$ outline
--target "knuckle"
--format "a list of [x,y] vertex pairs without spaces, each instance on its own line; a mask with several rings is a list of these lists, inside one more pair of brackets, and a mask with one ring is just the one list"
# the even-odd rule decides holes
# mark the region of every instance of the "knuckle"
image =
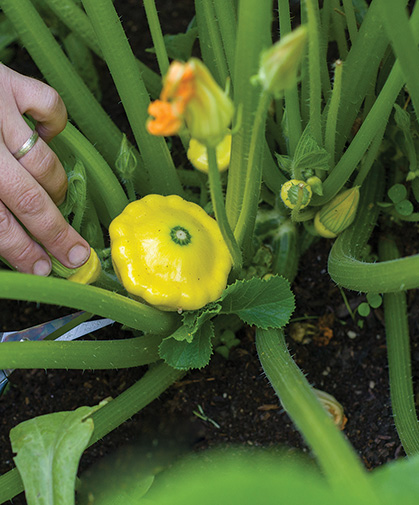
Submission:
[[18,244],[17,244],[14,250],[13,258],[14,262],[18,265],[22,265],[27,263],[31,263],[35,253],[35,249],[33,241],[28,240]]
[[26,189],[19,194],[16,198],[14,205],[14,209],[17,215],[20,216],[24,215],[29,216],[34,216],[40,213],[44,209],[45,205],[45,198],[41,191],[31,187]]
[[68,242],[69,236],[70,227],[65,221],[63,226],[57,223],[50,231],[50,240],[48,241],[49,249],[56,249],[61,247]]
[[61,98],[57,91],[53,88],[49,86],[46,86],[43,91],[44,95],[44,106],[46,113],[53,114],[63,109],[63,103]]
[[46,148],[40,157],[39,162],[37,162],[38,167],[37,172],[38,177],[41,181],[48,180],[55,169],[57,165],[58,159],[54,152],[50,148]]
[[3,236],[7,234],[10,229],[12,225],[12,217],[10,213],[6,207],[2,206],[0,206],[0,236]]

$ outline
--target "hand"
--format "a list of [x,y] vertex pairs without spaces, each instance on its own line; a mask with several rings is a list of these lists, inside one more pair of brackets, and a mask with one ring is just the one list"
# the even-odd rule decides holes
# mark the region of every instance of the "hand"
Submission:
[[[74,268],[82,265],[89,258],[90,246],[65,220],[57,208],[64,200],[67,187],[67,179],[65,171],[55,153],[48,147],[47,142],[64,129],[67,121],[67,113],[63,102],[55,90],[42,82],[22,75],[0,64],[0,255],[19,271],[41,275],[49,275],[51,268],[51,261],[43,247],[67,267]],[[27,112],[37,123],[36,127],[39,137],[34,146],[18,160],[13,156],[31,136],[32,131],[21,116]]]

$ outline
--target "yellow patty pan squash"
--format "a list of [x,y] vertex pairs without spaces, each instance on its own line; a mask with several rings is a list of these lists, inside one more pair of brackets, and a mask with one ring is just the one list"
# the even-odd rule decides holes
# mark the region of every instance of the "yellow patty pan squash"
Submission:
[[163,196],[153,194],[131,203],[112,222],[109,228],[112,259],[116,274],[127,291],[162,310],[172,311],[195,310],[219,298],[227,283],[227,279],[231,266],[231,258],[217,223],[199,205],[186,201],[177,195]]

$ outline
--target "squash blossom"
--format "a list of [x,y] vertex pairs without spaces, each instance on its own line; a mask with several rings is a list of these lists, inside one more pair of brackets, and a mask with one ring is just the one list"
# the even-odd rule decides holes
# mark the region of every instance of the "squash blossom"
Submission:
[[95,282],[99,277],[102,270],[100,261],[98,256],[95,250],[91,247],[91,252],[89,258],[85,264],[80,267],[71,275],[67,279],[70,281],[82,284],[91,284]]
[[280,193],[281,198],[284,204],[291,209],[298,207],[298,209],[302,209],[306,207],[310,202],[312,195],[312,191],[311,186],[304,181],[300,180],[292,179],[282,185]]
[[185,124],[191,136],[206,146],[215,147],[222,141],[232,120],[234,112],[233,103],[224,90],[219,87],[204,64],[196,58],[192,58],[185,63],[173,61],[163,81],[163,88],[159,99],[151,103],[147,111],[152,117],[147,122],[147,130],[153,135],[167,136],[177,134]]
[[176,195],[164,196],[153,194],[131,203],[112,222],[109,228],[112,259],[116,274],[128,293],[140,298],[162,310],[170,311],[195,310],[219,298],[227,283],[227,278],[232,265],[230,255],[217,223],[200,206],[184,200]]
[[[196,169],[204,173],[208,173],[209,168],[208,161],[207,150],[206,146],[202,144],[195,139],[191,139],[189,145],[187,153],[187,157]],[[216,147],[216,151],[217,165],[220,172],[227,171],[230,162],[232,137],[229,133]]]
[[359,199],[359,187],[357,186],[342,192],[336,196],[319,211],[317,213],[314,220],[314,226],[318,234],[326,238],[334,238],[352,224],[355,217]]

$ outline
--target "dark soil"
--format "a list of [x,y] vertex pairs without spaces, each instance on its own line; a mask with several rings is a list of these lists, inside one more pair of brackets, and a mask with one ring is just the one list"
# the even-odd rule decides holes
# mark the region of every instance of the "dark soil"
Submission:
[[[162,446],[177,450],[200,450],[210,447],[231,444],[264,447],[284,446],[290,450],[300,449],[307,451],[304,442],[281,407],[259,364],[251,329],[241,333],[241,342],[231,353],[227,360],[216,353],[206,369],[191,372],[145,409],[86,451],[81,461],[81,472],[100,458],[124,447]],[[313,332],[303,343],[289,338],[289,345],[295,359],[312,385],[333,395],[343,405],[347,419],[345,434],[359,453],[367,468],[373,468],[404,455],[393,422],[390,403],[385,336],[382,309],[377,309],[364,320],[362,329],[349,315],[340,290],[327,275],[327,257],[331,242],[323,240],[314,245],[301,260],[299,273],[293,286],[297,302],[295,317],[305,317]],[[8,434],[11,428],[24,420],[47,413],[74,409],[81,405],[95,405],[108,396],[115,397],[141,377],[145,368],[114,371],[102,371],[24,370],[13,373],[8,391],[0,400],[0,474],[14,467]],[[21,329],[68,313],[69,309],[21,302],[1,301],[0,330]],[[137,0],[115,2],[133,47],[139,57],[150,62],[153,57],[139,48],[151,47],[145,27],[144,14]],[[159,2],[161,19],[166,33],[184,30],[190,20],[193,0],[178,2],[165,0]],[[412,290],[409,294],[413,373],[415,379],[419,369],[419,326],[418,293]],[[126,121],[114,93],[104,77],[105,104],[115,122],[125,129]],[[20,50],[12,66],[24,72],[36,76],[36,71]],[[125,338],[126,334],[116,325],[101,332],[104,338]],[[354,309],[364,297],[347,291],[348,304]],[[414,252],[413,232],[404,247],[410,255]],[[201,408],[208,420],[204,421],[196,415]],[[17,504],[25,503],[21,495],[13,501]]]

